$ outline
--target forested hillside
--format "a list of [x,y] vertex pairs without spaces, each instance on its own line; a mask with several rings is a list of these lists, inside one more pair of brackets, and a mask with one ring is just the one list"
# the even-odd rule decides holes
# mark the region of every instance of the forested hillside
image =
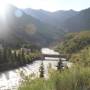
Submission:
[[[40,77],[40,78],[33,80],[29,79],[32,77],[26,77],[24,82],[20,85],[19,90],[26,90],[24,89],[30,90],[28,89],[33,90],[53,90],[51,89],[56,90],[86,90],[84,89],[89,90],[90,88],[90,32],[88,31],[82,31],[84,32],[71,33],[67,35],[66,34],[65,40],[61,43],[60,43],[56,49],[61,53],[62,53],[70,55],[69,60],[69,61],[73,63],[72,67],[70,68],[64,67],[64,69],[60,68],[57,68],[57,70],[52,70],[54,69],[49,68],[49,78],[47,80],[43,78]],[[59,64],[59,67],[60,67],[61,64]]]
[[24,12],[29,15],[30,15],[35,18],[50,25],[60,28],[61,27],[63,22],[67,20],[69,18],[74,16],[78,14],[79,12],[72,10],[66,10],[68,11],[62,10],[53,12],[49,12],[44,10],[39,9],[41,10],[36,10],[28,8],[29,9],[25,9]]
[[32,43],[43,46],[48,46],[55,42],[61,41],[66,34],[66,33],[71,32],[77,32],[81,31],[90,30],[90,26],[89,24],[90,20],[89,16],[90,10],[90,8],[81,11],[77,11],[79,12],[73,10],[63,11],[50,12],[42,10],[27,9],[23,10],[11,5],[10,5],[7,10],[6,15],[4,18],[0,18],[0,41],[4,40],[6,42],[10,44],[12,43],[14,45],[16,43]]
[[85,9],[79,12],[80,13],[68,19],[63,23],[65,28],[68,29],[69,32],[73,32],[80,31],[90,30],[90,8],[86,9]]
[[[80,11],[68,10],[64,11],[66,10],[64,10],[53,12],[49,12],[42,10],[27,9],[24,10],[26,14],[28,11],[29,15],[30,15],[35,18],[50,25],[52,25],[56,27],[57,28],[61,29],[65,32],[77,32],[86,30],[90,30],[90,24],[89,26],[90,22],[90,16],[89,18],[90,14],[90,8],[85,9]],[[60,29],[59,31],[61,32]]]
[[70,56],[70,60],[75,63],[77,64],[77,63],[85,66],[89,66],[90,64],[90,58],[89,60],[90,56],[90,32],[88,31],[82,31],[84,32],[75,33],[71,33],[66,36],[64,41],[60,44],[58,45],[57,50],[59,50],[60,54],[61,53],[69,54]]
[[62,32],[64,31],[60,32],[59,31],[58,29],[43,22],[42,22],[39,20],[35,18],[30,15],[28,15],[25,13],[24,12],[24,11],[20,9],[15,7],[15,6],[10,5],[8,9],[7,14],[5,18],[5,23],[2,18],[1,20],[0,18],[0,28],[1,26],[0,30],[3,32],[0,32],[1,36],[0,34],[0,40],[3,40],[9,43],[13,43],[13,44],[22,42],[27,43],[32,43],[43,46],[44,45],[48,45],[52,42],[59,39],[58,38],[58,37],[62,37],[64,33]]
[[86,47],[90,45],[90,32],[88,31],[82,31],[84,32],[75,33],[71,33],[66,35],[65,39],[60,45],[58,48],[61,49],[62,52],[69,53],[75,53]]

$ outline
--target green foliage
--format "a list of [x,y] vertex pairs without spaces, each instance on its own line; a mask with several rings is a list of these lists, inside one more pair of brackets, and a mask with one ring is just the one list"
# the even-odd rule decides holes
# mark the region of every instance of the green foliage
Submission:
[[67,35],[65,40],[59,45],[57,49],[59,49],[59,51],[62,51],[64,53],[68,53],[72,54],[70,53],[75,53],[87,46],[90,45],[90,32],[88,31],[84,31],[82,32],[69,34]]
[[32,81],[29,77],[27,80],[24,80],[26,81],[22,83],[18,90],[54,90],[53,85],[52,87],[52,82],[51,81],[47,81],[42,78],[33,80]]
[[40,73],[40,78],[43,78],[44,76],[44,66],[42,61],[39,71]]
[[31,63],[35,60],[40,59],[41,54],[38,50],[34,51],[33,50],[33,54],[32,52],[28,52],[28,53],[23,50],[18,49],[17,51],[17,49],[7,48],[2,48],[4,49],[0,49],[0,72],[3,72],[1,71],[12,69],[17,68],[21,66],[23,66],[27,64]]
[[62,60],[60,58],[57,66],[57,70],[60,70],[61,72],[63,65],[62,67],[63,63],[62,65]]
[[47,80],[41,79],[43,78],[32,80],[30,78],[30,77],[23,82],[22,83],[18,90],[90,90],[90,68],[76,67],[77,68],[68,69],[62,72],[54,71],[51,72],[51,77]]
[[90,31],[82,31],[84,32],[75,33],[71,33],[67,35],[65,40],[58,46],[57,50],[58,50],[60,51],[58,52],[63,51],[63,53],[70,54],[70,59],[69,57],[70,61],[72,61],[74,63],[78,64],[82,66],[90,66]]
[[85,67],[88,66],[90,66],[90,46],[86,47],[85,48],[81,50],[77,53],[72,54],[70,60],[71,61],[74,63],[78,64]]
[[36,52],[41,50],[39,49],[41,49],[39,45],[29,44],[25,44],[24,43],[23,48],[30,49],[31,51],[32,52]]
[[[48,80],[43,80],[42,78],[33,80],[29,79],[24,81],[26,82],[23,82],[19,88],[19,90],[90,90],[90,32],[86,31],[87,32],[82,32],[69,34],[66,38],[64,42],[61,43],[57,49],[61,53],[65,53],[70,55],[70,62],[71,60],[74,64],[72,68],[63,70],[62,72],[59,71],[61,68],[61,63],[59,60],[58,64],[58,68],[59,70],[50,72],[50,76]],[[62,51],[64,52],[61,52]]]
[[[9,31],[10,29],[9,33],[2,37],[2,39],[3,39],[8,42],[15,44],[18,42],[34,43],[34,44],[43,46],[44,45],[48,45],[54,41],[55,39],[56,41],[58,37],[62,37],[63,36],[63,32],[62,29],[60,33],[60,29],[57,28],[51,25],[49,25],[44,22],[42,22],[42,21],[35,18],[30,15],[27,15],[23,10],[21,11],[23,14],[21,18],[19,18],[15,17],[14,12],[15,14],[15,11],[21,10],[15,7],[11,6],[10,5],[10,9],[13,9],[9,11],[7,15],[8,19],[7,17],[7,21],[9,22]],[[2,20],[1,23],[3,23]],[[4,30],[7,31],[7,29]],[[5,25],[4,27],[6,27]]]
[[53,72],[54,77],[53,75],[51,79],[54,79],[55,84],[55,88],[57,88],[54,90],[89,90],[90,88],[90,68],[85,68],[81,67],[83,68],[77,67],[79,68],[75,68],[68,70],[63,71],[61,74],[58,72],[54,74]]

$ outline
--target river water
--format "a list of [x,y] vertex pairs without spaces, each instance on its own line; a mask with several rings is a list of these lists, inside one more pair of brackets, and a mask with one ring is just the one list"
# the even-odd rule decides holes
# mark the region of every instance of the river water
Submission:
[[[22,80],[22,75],[24,74],[26,76],[31,75],[35,77],[39,77],[39,69],[42,62],[42,60],[36,60],[36,61],[29,65],[24,66],[26,67],[21,67],[17,69],[8,71],[6,72],[1,73],[0,76],[0,90],[16,90],[17,89],[19,85]],[[47,57],[46,60],[43,61],[44,67],[45,78],[48,78],[48,68],[50,67],[54,69],[56,69],[56,68],[59,58],[52,58],[54,57],[51,58]],[[44,47],[41,51],[46,54],[48,52],[49,55],[50,53],[53,54],[59,54],[53,50],[45,48]],[[64,64],[67,64],[67,62],[69,66],[69,62],[65,61],[64,57],[62,60],[64,60]]]

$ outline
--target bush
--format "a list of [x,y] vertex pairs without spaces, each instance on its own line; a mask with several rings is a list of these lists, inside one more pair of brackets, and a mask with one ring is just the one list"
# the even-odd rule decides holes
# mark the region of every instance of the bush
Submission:
[[48,80],[40,79],[42,78],[33,80],[28,79],[24,82],[22,84],[19,88],[19,90],[90,90],[90,68],[86,68],[76,67],[78,68],[69,69],[71,70],[66,70],[61,72],[57,71],[51,72],[51,75],[49,79]]

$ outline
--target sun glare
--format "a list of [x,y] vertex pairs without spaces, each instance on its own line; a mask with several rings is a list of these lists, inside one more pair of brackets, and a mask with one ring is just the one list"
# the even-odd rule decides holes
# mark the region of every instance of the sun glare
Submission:
[[7,9],[8,3],[6,1],[2,0],[0,0],[0,16],[1,18],[5,18],[5,16]]

